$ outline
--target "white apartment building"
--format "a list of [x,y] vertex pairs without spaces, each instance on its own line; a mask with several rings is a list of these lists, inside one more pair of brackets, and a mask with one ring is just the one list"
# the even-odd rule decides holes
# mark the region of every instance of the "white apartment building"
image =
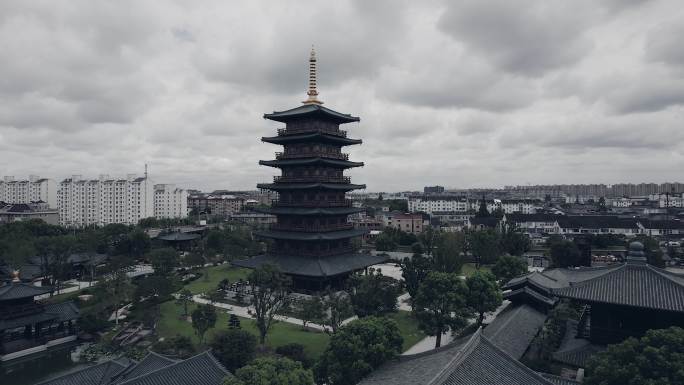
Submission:
[[4,176],[0,183],[0,201],[13,204],[20,203],[28,204],[34,202],[43,202],[47,203],[49,207],[57,207],[57,187],[55,181],[51,179],[41,178],[32,174],[28,180],[15,180],[14,176]]
[[158,184],[154,186],[154,216],[159,219],[168,218],[185,218],[188,214],[188,194],[187,190],[178,188],[172,184]]
[[463,213],[468,211],[469,206],[468,201],[465,197],[447,196],[415,196],[408,199],[408,212],[424,212],[430,214],[434,212],[459,212]]
[[114,223],[127,224],[137,224],[140,219],[154,217],[154,196],[153,183],[146,177],[138,177],[134,174],[130,174],[124,179],[113,179],[103,174],[97,179],[84,179],[78,174],[62,181],[59,186],[58,194],[58,205],[60,216],[60,224],[67,226],[80,227],[92,225],[101,226]]
[[[507,214],[517,213],[526,214],[535,214],[537,207],[541,205],[541,201],[537,200],[515,199],[494,199],[486,201],[487,210],[491,213],[500,209]],[[481,200],[470,201],[470,210],[476,211],[479,209]]]

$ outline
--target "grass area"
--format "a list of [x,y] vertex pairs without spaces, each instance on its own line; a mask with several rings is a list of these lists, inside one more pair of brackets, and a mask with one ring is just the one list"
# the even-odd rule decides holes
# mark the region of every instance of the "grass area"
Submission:
[[[461,273],[461,275],[468,277],[475,273],[477,270],[474,263],[467,263],[462,266]],[[481,267],[480,265],[480,270],[485,271],[491,271],[491,267],[486,265],[482,265]]]
[[[242,278],[243,280],[247,278],[250,270],[241,268],[232,267],[228,264],[224,264],[222,265],[207,267],[201,269],[203,276],[195,280],[184,286],[184,288],[189,290],[194,294],[207,293],[217,288],[220,281],[226,278],[231,282],[235,282]],[[205,277],[208,273],[208,279]]]
[[394,313],[387,316],[396,321],[404,341],[403,342],[402,351],[405,351],[427,336],[424,333],[418,329],[417,320],[407,311],[398,311]]
[[[278,321],[272,328],[267,336],[267,345],[273,349],[284,344],[295,342],[303,345],[307,354],[311,357],[318,357],[327,346],[329,338],[327,334],[318,332],[302,330],[302,326]],[[161,316],[157,328],[157,332],[160,337],[169,337],[178,334],[190,337],[196,345],[199,341],[190,323],[181,318],[183,311],[182,306],[172,301],[161,304]],[[205,337],[205,341],[210,341],[213,335],[220,330],[228,329],[228,316],[225,311],[220,311],[217,318],[216,327],[210,330]],[[258,336],[258,332],[253,319],[240,318],[242,328]],[[196,304],[188,304],[189,313],[195,308]]]

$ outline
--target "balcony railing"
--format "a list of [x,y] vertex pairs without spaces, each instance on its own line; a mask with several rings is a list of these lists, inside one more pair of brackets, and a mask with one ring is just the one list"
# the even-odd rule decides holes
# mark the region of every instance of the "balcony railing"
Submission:
[[347,131],[343,130],[328,128],[307,128],[301,127],[303,128],[287,128],[289,129],[282,128],[277,130],[278,136],[282,136],[294,134],[309,133],[320,133],[332,135],[347,138]]
[[0,319],[12,319],[26,316],[42,312],[44,309],[43,305],[36,303],[31,303],[29,304],[19,305],[15,305],[7,308],[3,307],[0,308]]
[[351,207],[352,205],[351,200],[346,199],[342,200],[313,201],[280,200],[272,200],[272,206],[275,207],[336,207]]
[[290,176],[274,176],[273,179],[274,182],[289,183],[307,182],[312,183],[351,183],[351,178],[347,176],[336,177],[334,176],[297,176],[296,177]]
[[78,330],[76,327],[59,331],[49,332],[34,338],[22,338],[24,337],[0,341],[0,355],[3,355],[17,352],[46,344],[51,341],[77,334]]
[[284,152],[276,152],[276,160],[289,159],[305,158],[314,157],[321,157],[345,160],[349,160],[349,154],[345,153],[341,153],[323,152],[320,151],[316,152],[299,152],[288,151]]
[[349,223],[337,224],[306,225],[301,225],[285,224],[278,223],[271,225],[271,230],[282,231],[312,232],[324,232],[345,230],[349,230],[353,229],[353,224]]

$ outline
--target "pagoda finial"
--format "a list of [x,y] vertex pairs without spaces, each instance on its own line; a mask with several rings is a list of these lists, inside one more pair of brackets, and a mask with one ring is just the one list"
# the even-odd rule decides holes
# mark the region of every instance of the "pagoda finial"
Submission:
[[308,104],[323,104],[323,102],[317,99],[318,94],[317,87],[317,73],[316,56],[313,44],[312,46],[309,61],[309,86],[307,91],[308,99],[301,103]]

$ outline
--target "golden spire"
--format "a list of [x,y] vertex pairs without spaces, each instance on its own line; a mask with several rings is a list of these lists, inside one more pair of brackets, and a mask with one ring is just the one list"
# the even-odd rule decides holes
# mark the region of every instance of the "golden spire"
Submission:
[[323,102],[317,99],[318,94],[317,87],[317,73],[316,61],[317,63],[315,52],[313,45],[312,46],[309,61],[309,87],[307,93],[308,99],[301,103],[308,104],[323,104]]

